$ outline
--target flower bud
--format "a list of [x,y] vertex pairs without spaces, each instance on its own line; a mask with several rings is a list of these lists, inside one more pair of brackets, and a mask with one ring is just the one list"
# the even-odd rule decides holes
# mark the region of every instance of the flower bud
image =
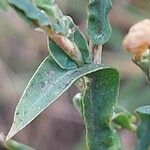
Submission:
[[124,39],[123,44],[124,49],[125,49],[131,53],[134,54],[135,58],[139,59],[139,58],[143,52],[149,48],[150,44],[150,19],[146,19],[144,20],[140,22],[139,22],[131,27],[128,34],[126,35]]
[[140,22],[139,22],[131,27],[128,34],[125,37],[123,42],[123,46],[128,52],[132,53],[134,57],[133,58],[133,62],[136,64],[145,72],[149,79],[150,79],[150,19],[146,19]]

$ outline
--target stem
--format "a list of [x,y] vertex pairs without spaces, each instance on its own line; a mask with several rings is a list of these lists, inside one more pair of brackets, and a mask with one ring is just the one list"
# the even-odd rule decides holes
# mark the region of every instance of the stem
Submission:
[[93,45],[92,47],[93,61],[94,64],[101,64],[102,58],[102,45]]
[[92,60],[93,64],[101,64],[102,60],[102,45],[98,45],[94,44],[90,41],[89,40],[89,44],[91,51],[92,56]]

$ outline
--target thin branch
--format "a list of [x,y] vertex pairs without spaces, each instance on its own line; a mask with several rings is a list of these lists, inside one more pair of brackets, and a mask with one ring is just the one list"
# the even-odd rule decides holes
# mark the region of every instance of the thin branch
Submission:
[[92,50],[93,63],[96,64],[101,64],[102,56],[102,45],[91,44]]

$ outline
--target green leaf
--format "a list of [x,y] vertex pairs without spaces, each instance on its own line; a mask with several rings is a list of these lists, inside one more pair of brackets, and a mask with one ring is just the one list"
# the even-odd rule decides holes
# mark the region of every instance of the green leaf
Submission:
[[[110,123],[114,108],[116,106],[116,102],[118,97],[119,83],[119,76],[118,72],[114,69],[102,69],[104,70],[97,71],[92,73],[88,75],[89,79],[89,81],[87,81],[86,86],[87,86],[85,91],[82,103],[83,105],[83,114],[86,130],[86,135],[88,148],[91,150],[121,150],[120,144],[121,146],[120,139],[117,134],[116,136],[116,131],[112,128]],[[120,143],[119,145],[117,144]]]
[[6,144],[5,142],[5,145],[7,149],[8,150],[36,150],[28,146],[21,143],[17,142],[13,140],[9,140]]
[[77,68],[77,66],[75,62],[60,48],[57,44],[48,38],[48,49],[50,53],[50,54],[55,61],[61,68],[66,69],[73,69]]
[[124,108],[118,105],[115,107],[114,113],[112,119],[113,123],[114,123],[120,126],[120,127],[128,129],[134,131],[136,130],[136,124],[135,126],[136,119],[137,118]]
[[70,17],[67,17],[69,22],[70,22],[70,27],[72,30],[76,30],[74,32],[72,31],[70,35],[68,36],[70,36],[70,40],[75,43],[78,48],[80,51],[84,61],[84,63],[91,63],[92,61],[92,57],[90,52],[90,48],[89,48],[87,40],[83,33],[81,32],[79,28],[78,28]]
[[120,112],[118,113],[117,113],[113,115],[113,119],[112,119],[114,123],[115,123],[123,128],[124,128],[134,131],[136,130],[136,125],[134,124],[135,120],[135,117],[129,113],[127,112]]
[[72,70],[65,70],[61,68],[49,57],[47,57],[39,67],[31,79],[26,88],[16,108],[15,114],[14,117],[14,121],[12,125],[12,127],[7,137],[7,141],[9,139],[26,126],[34,119],[51,104],[69,88],[76,80],[85,75],[95,71],[104,69],[109,70],[109,67],[105,67],[104,65],[84,65],[84,67],[79,68]]
[[150,148],[150,105],[146,105],[148,106],[139,107],[141,108],[136,109],[136,112],[140,118],[140,122],[138,127],[137,130],[137,139],[136,146],[136,150],[149,150]]
[[84,63],[91,63],[92,62],[92,58],[90,52],[89,47],[87,43],[86,39],[80,30],[79,29],[75,31],[74,36],[74,42],[80,51],[84,61]]
[[111,35],[111,29],[110,24],[108,19],[108,15],[112,7],[112,1],[110,0],[89,0],[88,9],[88,27],[87,31],[90,38],[93,43],[98,45],[101,44],[101,45],[108,41]]

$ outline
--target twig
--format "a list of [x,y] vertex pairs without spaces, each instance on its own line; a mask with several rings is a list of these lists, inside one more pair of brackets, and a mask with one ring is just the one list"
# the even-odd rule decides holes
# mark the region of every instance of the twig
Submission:
[[95,64],[101,64],[102,58],[102,45],[98,45],[94,44],[91,43],[92,55],[94,65]]

